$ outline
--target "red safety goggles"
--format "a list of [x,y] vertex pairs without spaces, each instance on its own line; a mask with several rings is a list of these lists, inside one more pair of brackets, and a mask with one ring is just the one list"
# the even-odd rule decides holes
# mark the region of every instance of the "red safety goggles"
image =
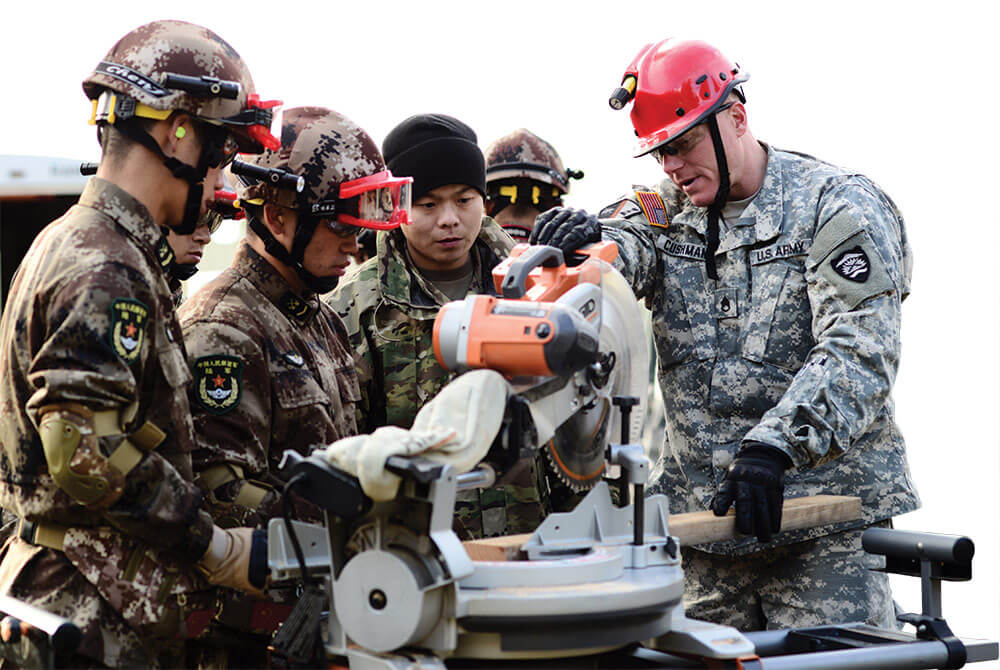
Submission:
[[330,228],[339,234],[345,234],[355,227],[388,230],[411,223],[410,214],[413,177],[394,177],[389,170],[385,170],[372,175],[341,183],[336,198],[319,201],[310,205],[309,214],[326,220]]

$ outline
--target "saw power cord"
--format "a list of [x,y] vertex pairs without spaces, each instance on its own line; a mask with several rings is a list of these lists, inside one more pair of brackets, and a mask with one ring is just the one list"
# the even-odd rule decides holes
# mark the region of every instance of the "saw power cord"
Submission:
[[303,584],[309,584],[311,580],[309,574],[301,544],[293,527],[291,519],[291,509],[290,496],[293,489],[306,478],[305,473],[299,473],[291,478],[282,491],[281,504],[282,516],[286,532],[288,535],[301,570]]

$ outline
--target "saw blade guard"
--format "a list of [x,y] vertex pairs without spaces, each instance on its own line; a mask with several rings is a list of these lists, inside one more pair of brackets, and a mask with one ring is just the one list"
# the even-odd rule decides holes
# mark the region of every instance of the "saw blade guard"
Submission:
[[[639,443],[647,401],[649,348],[644,329],[636,327],[643,322],[638,303],[626,281],[607,261],[593,256],[583,264],[590,265],[585,271],[595,283],[583,282],[565,292],[556,302],[579,311],[598,331],[600,364],[575,374],[566,387],[554,390],[547,395],[532,391],[530,406],[538,434],[540,446],[553,472],[572,490],[584,491],[605,477],[607,444],[622,440],[622,414],[612,403],[613,398],[620,396],[633,397],[638,401],[629,415],[628,443]],[[593,393],[582,402],[577,390],[585,386]],[[595,372],[595,368],[611,369],[605,374]]]
[[[602,295],[599,330],[599,349],[602,353],[615,352],[616,362],[610,379],[611,396],[630,396],[638,398],[639,402],[633,409],[629,418],[629,443],[639,443],[647,407],[647,397],[649,385],[649,344],[643,326],[643,315],[638,301],[624,277],[610,263],[591,259],[588,263],[599,263],[601,270],[601,291]],[[609,438],[617,441],[621,435],[621,413],[615,410],[611,417]]]

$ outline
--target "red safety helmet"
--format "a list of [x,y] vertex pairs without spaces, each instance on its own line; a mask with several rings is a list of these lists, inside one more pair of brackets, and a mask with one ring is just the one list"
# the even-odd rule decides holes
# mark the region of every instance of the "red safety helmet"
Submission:
[[634,92],[634,102],[630,116],[639,141],[635,156],[641,156],[676,138],[705,120],[722,106],[730,92],[735,89],[741,100],[746,100],[738,86],[750,77],[712,45],[701,41],[668,38],[656,43],[646,44],[625,72],[622,86],[630,93]]

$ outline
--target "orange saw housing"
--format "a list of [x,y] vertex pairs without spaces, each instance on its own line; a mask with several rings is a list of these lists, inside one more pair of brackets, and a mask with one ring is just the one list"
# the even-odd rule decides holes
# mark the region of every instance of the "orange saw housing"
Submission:
[[[601,264],[585,262],[575,267],[567,267],[555,249],[518,244],[509,257],[493,270],[494,282],[502,298],[480,295],[449,303],[442,308],[434,322],[433,345],[436,358],[445,369],[491,368],[510,378],[525,376],[548,376],[569,374],[597,360],[599,344],[597,326],[589,322],[597,316],[596,306],[588,313],[555,301],[568,291],[583,283],[601,285]],[[618,253],[614,242],[602,242],[579,252],[592,258],[612,262]]]

